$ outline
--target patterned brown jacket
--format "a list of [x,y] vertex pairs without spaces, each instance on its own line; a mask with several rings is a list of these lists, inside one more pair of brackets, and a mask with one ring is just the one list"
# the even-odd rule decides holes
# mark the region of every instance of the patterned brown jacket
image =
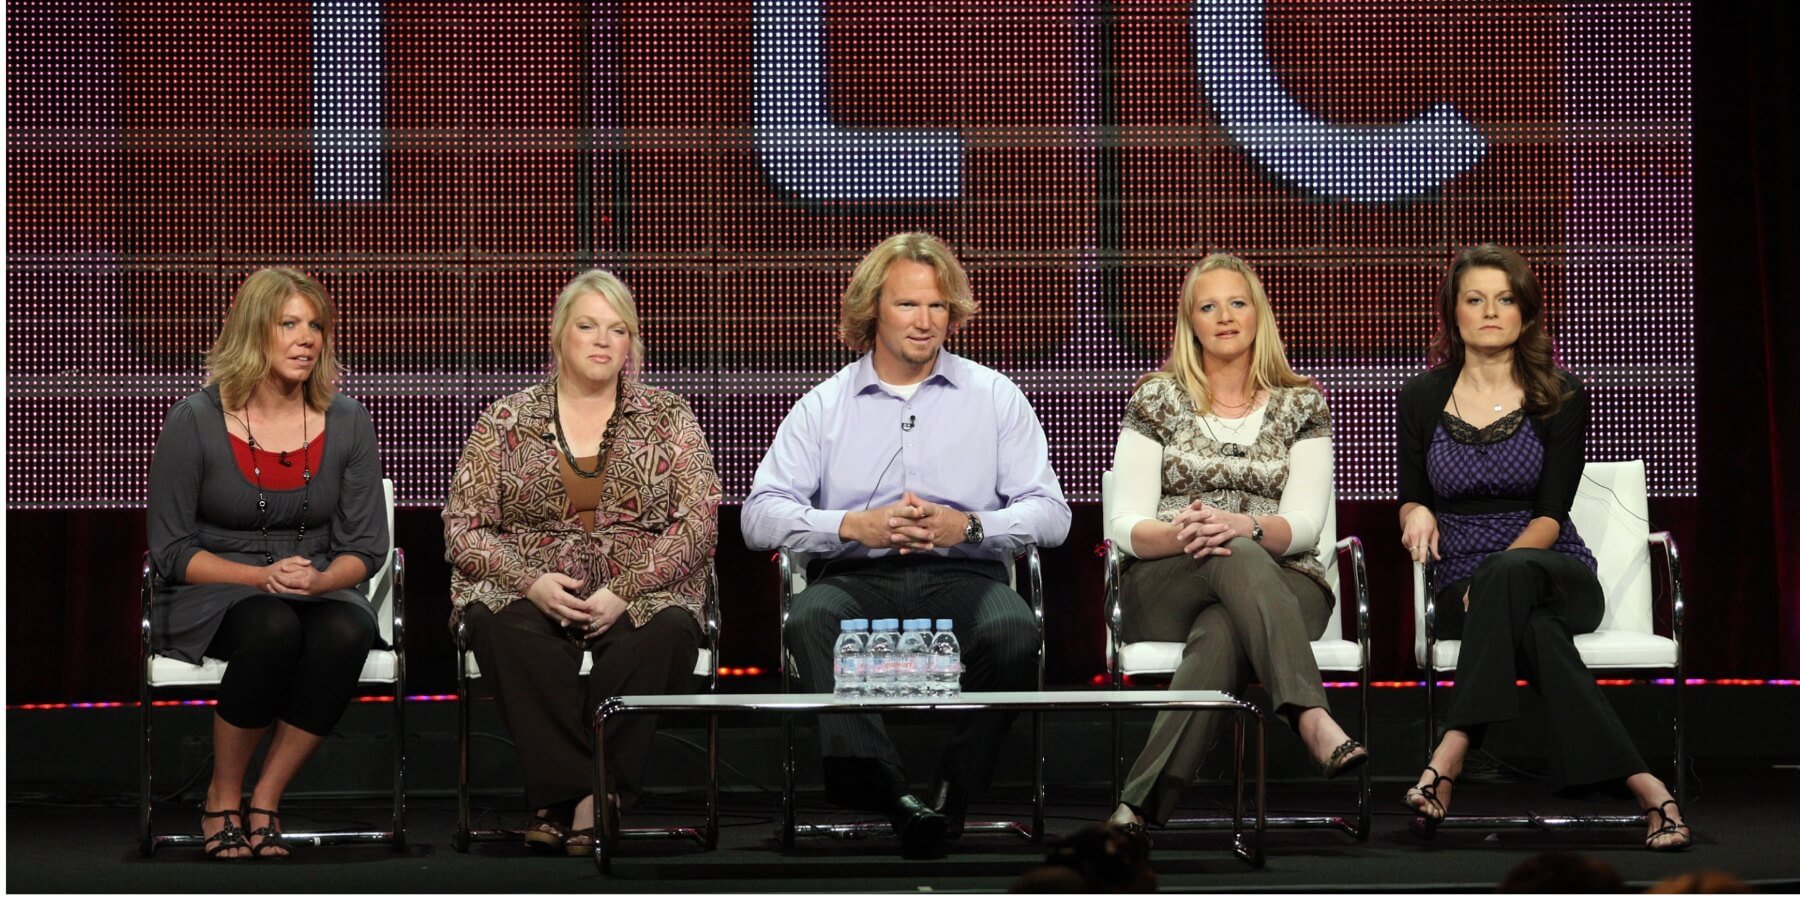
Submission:
[[584,530],[559,476],[558,449],[553,434],[554,379],[496,401],[479,418],[455,472],[444,511],[447,560],[452,564],[453,627],[467,603],[479,602],[496,611],[518,600],[541,575],[554,570],[585,581],[581,593],[607,586],[628,604],[627,613],[639,627],[663,607],[680,606],[700,619],[716,542],[721,488],[706,439],[687,403],[676,395],[624,377],[615,411],[600,444],[605,480],[591,533]]

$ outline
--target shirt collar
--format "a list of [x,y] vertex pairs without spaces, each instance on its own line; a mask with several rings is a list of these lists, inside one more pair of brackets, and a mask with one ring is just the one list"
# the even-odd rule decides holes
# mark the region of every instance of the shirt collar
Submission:
[[[546,424],[553,420],[556,376],[552,377],[530,388],[519,410],[520,420]],[[618,389],[619,393],[615,414],[634,415],[649,410],[649,398],[643,386],[634,378],[621,375]]]
[[[942,383],[954,389],[963,379],[965,362],[961,358],[947,350],[941,348],[933,371],[920,384]],[[879,390],[880,380],[873,366],[873,352],[869,351],[859,359],[852,386],[854,395],[860,395],[872,390]]]

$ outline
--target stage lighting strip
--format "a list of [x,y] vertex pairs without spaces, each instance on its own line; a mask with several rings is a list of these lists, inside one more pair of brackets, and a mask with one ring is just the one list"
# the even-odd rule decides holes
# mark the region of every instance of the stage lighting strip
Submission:
[[[38,711],[134,708],[139,707],[139,702],[107,701],[102,702],[46,703],[9,704],[7,711]],[[1733,687],[1800,687],[1800,679],[1707,679],[1692,678],[1684,680],[1687,686]],[[1673,678],[1645,679],[1595,679],[1598,686],[1619,687],[1640,684],[1673,686]],[[409,703],[456,702],[458,694],[408,694],[405,699]],[[152,701],[151,707],[214,706],[217,699],[204,699]],[[1373,681],[1371,687],[1386,689],[1417,688],[1423,686],[1424,681],[1411,680],[1407,681]],[[765,674],[760,667],[721,668],[720,676],[753,676]],[[393,702],[393,695],[370,695],[353,698],[351,702],[387,704]],[[1322,683],[1325,688],[1358,688],[1361,683],[1354,681]],[[1437,681],[1438,687],[1453,687],[1454,681]],[[1091,683],[1099,685],[1106,675],[1095,675]]]

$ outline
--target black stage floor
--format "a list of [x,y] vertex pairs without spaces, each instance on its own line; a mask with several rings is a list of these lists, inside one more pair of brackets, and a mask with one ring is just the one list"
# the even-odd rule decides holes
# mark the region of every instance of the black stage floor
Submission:
[[[709,853],[684,842],[636,841],[625,843],[610,875],[600,875],[588,859],[538,858],[512,842],[479,844],[467,855],[452,849],[453,805],[443,796],[413,802],[407,851],[398,854],[384,847],[301,848],[292,861],[213,862],[189,848],[166,849],[146,860],[137,852],[134,809],[123,805],[70,806],[14,798],[8,807],[6,887],[9,892],[588,892],[733,892],[1000,891],[1042,860],[1045,848],[1005,835],[966,836],[944,860],[901,860],[891,838],[805,840],[785,854],[775,840],[773,797],[755,793],[725,797],[720,848]],[[1636,888],[1676,874],[1701,869],[1722,869],[1766,890],[1800,890],[1800,768],[1776,765],[1709,777],[1692,785],[1691,817],[1699,846],[1685,854],[1652,854],[1641,849],[1639,830],[1441,832],[1430,844],[1412,835],[1397,801],[1406,782],[1388,777],[1376,780],[1374,835],[1363,845],[1332,831],[1270,832],[1266,868],[1254,870],[1232,856],[1225,832],[1153,832],[1152,863],[1164,891],[1305,892],[1368,891],[1489,891],[1513,867],[1542,850],[1572,851],[1605,860]],[[1623,804],[1554,801],[1536,785],[1471,785],[1457,794],[1456,807],[1467,812],[1560,811],[1616,814]],[[315,801],[289,803],[290,829],[381,822],[385,811],[369,801]],[[1348,786],[1296,782],[1271,785],[1271,808],[1282,811],[1341,807]],[[698,813],[697,795],[654,796],[628,824],[677,823]],[[1048,826],[1053,835],[1070,833],[1104,814],[1099,792],[1088,802],[1062,795]],[[487,814],[486,824],[518,824],[517,802],[496,798],[508,811]],[[849,820],[815,801],[802,818],[816,822]],[[976,813],[1024,815],[1023,804],[989,803]],[[162,827],[185,827],[190,814],[163,814]],[[1208,800],[1204,785],[1191,795],[1196,806]]]

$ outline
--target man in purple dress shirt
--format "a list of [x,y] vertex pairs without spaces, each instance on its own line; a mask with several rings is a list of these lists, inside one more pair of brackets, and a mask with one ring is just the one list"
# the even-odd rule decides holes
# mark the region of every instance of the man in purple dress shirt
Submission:
[[[1029,690],[1035,687],[1036,622],[1029,606],[1006,582],[1014,553],[1027,545],[1056,546],[1066,538],[1071,514],[1049,463],[1045,433],[1024,394],[1004,375],[944,350],[943,345],[977,310],[962,267],[941,240],[920,232],[885,239],[860,262],[843,297],[839,337],[863,355],[801,398],[785,418],[757,473],[741,515],[746,541],[754,549],[790,548],[816,557],[809,587],[793,600],[786,637],[804,691],[832,691],[832,649],[843,618],[952,618],[964,661],[963,687],[973,690]],[[825,785],[834,804],[888,812],[906,855],[929,855],[960,830],[969,797],[985,789],[1012,714],[964,715],[939,769],[938,810],[916,798],[880,716],[820,716]]]

